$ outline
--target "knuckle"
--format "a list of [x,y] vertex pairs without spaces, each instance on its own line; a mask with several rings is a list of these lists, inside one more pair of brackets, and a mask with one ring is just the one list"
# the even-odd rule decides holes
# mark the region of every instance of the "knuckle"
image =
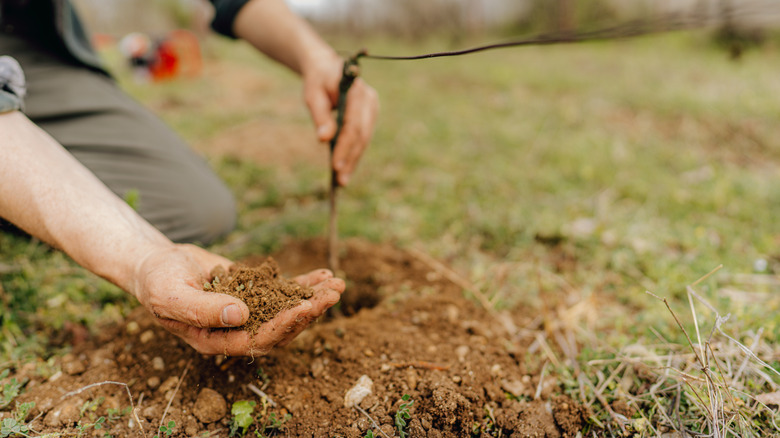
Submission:
[[206,313],[201,309],[197,307],[189,307],[186,312],[186,315],[189,323],[194,326],[199,328],[208,327],[210,324],[210,319]]

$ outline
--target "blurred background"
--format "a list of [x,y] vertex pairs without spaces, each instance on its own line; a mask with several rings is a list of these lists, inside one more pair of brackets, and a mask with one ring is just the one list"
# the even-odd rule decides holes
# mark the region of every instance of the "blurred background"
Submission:
[[[533,32],[569,31],[604,23],[656,16],[670,16],[692,18],[704,24],[725,25],[758,33],[777,27],[780,22],[780,1],[774,0],[591,0],[587,1],[565,0],[429,0],[424,2],[411,0],[287,0],[290,6],[313,22],[321,31],[360,33],[372,32],[400,36],[415,37],[434,32],[481,32],[499,29],[516,32]],[[206,31],[211,11],[206,0],[76,0],[77,4],[94,32],[117,36],[133,31],[152,33],[161,32],[173,28],[187,28],[201,34]],[[153,4],[154,13],[149,11],[149,4]]]

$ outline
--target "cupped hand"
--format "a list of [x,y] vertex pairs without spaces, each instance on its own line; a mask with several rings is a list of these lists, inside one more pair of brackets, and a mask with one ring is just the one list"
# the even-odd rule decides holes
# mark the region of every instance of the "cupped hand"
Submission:
[[[337,173],[339,184],[343,186],[347,184],[372,136],[379,108],[378,96],[375,90],[358,77],[348,92],[343,126],[336,144],[331,165]],[[304,88],[304,98],[316,127],[319,140],[324,142],[332,139],[337,130],[336,117],[332,110],[337,106],[339,94],[339,83],[342,76],[343,60],[334,54],[321,57],[303,72]]]
[[213,268],[219,265],[226,269],[232,264],[229,260],[192,245],[176,245],[153,251],[140,262],[135,271],[136,282],[134,293],[139,300],[158,320],[161,325],[200,352],[206,354],[222,354],[240,356],[255,356],[267,354],[273,347],[285,345],[338,301],[345,287],[344,282],[327,270],[317,270],[295,278],[299,284],[311,287],[314,293],[312,298],[303,301],[295,307],[284,311],[260,327],[254,336],[243,330],[213,330],[217,328],[228,328],[242,325],[247,319],[249,314],[247,306],[239,299],[226,295],[203,291],[203,284],[207,281]]

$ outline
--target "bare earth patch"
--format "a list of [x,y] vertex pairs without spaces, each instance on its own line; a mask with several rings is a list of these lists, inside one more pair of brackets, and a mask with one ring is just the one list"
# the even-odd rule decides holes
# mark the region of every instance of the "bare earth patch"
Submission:
[[[36,376],[34,365],[14,371],[17,378],[31,379],[19,401],[37,403],[28,419],[41,414],[31,425],[38,432],[71,433],[96,418],[130,406],[128,395],[120,385],[103,385],[63,398],[66,393],[101,381],[127,382],[146,436],[152,436],[161,424],[175,423],[172,436],[229,436],[232,404],[246,399],[258,403],[254,414],[258,421],[288,417],[280,436],[363,437],[375,421],[388,436],[397,435],[393,420],[406,393],[412,402],[406,431],[413,437],[462,437],[485,432],[507,436],[572,437],[586,425],[587,411],[568,397],[557,395],[557,383],[547,376],[540,384],[539,370],[525,368],[525,346],[507,332],[506,324],[521,326],[534,315],[506,315],[502,322],[462,296],[462,291],[409,253],[393,247],[352,240],[345,243],[342,263],[348,282],[347,306],[339,313],[352,316],[331,315],[299,336],[291,345],[255,359],[202,356],[155,324],[152,318],[142,307],[133,312],[122,326],[107,328],[96,338],[80,346],[58,363],[64,371],[46,380]],[[324,265],[325,241],[293,242],[274,256],[293,275]],[[345,406],[345,394],[365,374],[373,381],[372,392],[358,404],[365,413]],[[143,436],[127,410],[120,418],[107,422],[103,430],[115,436]],[[93,408],[82,409],[91,401],[98,401]],[[265,401],[257,390],[267,395]]]

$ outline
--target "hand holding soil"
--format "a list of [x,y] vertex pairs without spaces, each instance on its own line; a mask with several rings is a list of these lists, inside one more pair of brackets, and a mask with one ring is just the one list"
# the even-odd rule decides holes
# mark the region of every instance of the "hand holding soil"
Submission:
[[192,245],[177,245],[156,251],[144,258],[136,269],[136,285],[134,293],[139,300],[157,319],[162,326],[182,339],[201,353],[246,356],[264,355],[274,347],[287,344],[313,321],[338,301],[345,287],[344,282],[327,270],[316,270],[293,279],[296,283],[312,288],[312,297],[289,309],[284,310],[271,320],[260,325],[252,333],[242,330],[213,330],[217,328],[239,327],[246,323],[249,317],[249,311],[245,303],[239,299],[223,294],[203,291],[203,286],[210,277],[210,272],[220,265],[224,269],[232,265],[229,260]]

